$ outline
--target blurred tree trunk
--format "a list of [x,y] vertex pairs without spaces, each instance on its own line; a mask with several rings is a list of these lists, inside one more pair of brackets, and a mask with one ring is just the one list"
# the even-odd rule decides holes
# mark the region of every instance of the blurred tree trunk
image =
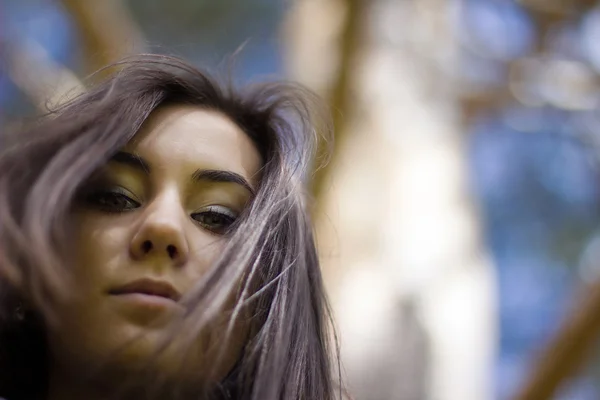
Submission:
[[91,72],[103,67],[127,55],[142,52],[145,47],[142,33],[121,0],[105,0],[99,1],[77,0],[62,0],[65,7],[70,13],[77,25],[80,32],[85,53],[86,69]]
[[496,337],[495,277],[483,244],[477,210],[469,192],[464,140],[461,130],[459,105],[452,87],[452,67],[456,65],[454,37],[450,24],[450,2],[442,0],[394,1],[297,0],[286,25],[290,74],[330,99],[336,127],[337,153],[317,188],[317,232],[325,276],[341,332],[343,359],[350,389],[358,400],[422,400],[483,400],[493,398],[492,371]]
[[24,41],[17,46],[12,44],[5,49],[4,55],[7,74],[16,86],[20,88],[23,92],[40,111],[45,112],[83,91],[82,84],[74,73],[63,65],[59,64],[50,57],[42,46],[32,41]]

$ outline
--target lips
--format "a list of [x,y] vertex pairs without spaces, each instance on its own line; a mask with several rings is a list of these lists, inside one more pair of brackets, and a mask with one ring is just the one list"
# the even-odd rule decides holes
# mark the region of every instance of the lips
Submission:
[[169,282],[149,279],[141,279],[139,280],[133,281],[122,286],[109,290],[109,295],[121,295],[140,294],[154,296],[169,299],[177,303],[181,297],[181,295]]

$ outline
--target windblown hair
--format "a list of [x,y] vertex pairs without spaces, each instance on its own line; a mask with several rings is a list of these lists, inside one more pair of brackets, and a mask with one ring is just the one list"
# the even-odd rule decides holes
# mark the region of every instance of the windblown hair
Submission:
[[[231,293],[237,293],[238,300],[231,314],[230,331],[242,314],[251,315],[251,335],[232,374],[228,375],[227,390],[230,399],[277,400],[329,400],[337,397],[338,377],[334,378],[338,358],[336,346],[331,345],[331,315],[324,291],[309,212],[310,197],[305,184],[315,163],[321,109],[315,109],[311,94],[291,84],[262,83],[235,90],[231,84],[217,84],[215,80],[177,58],[153,55],[143,55],[117,63],[111,76],[19,132],[0,133],[0,395],[12,400],[44,398],[48,376],[47,348],[44,329],[55,320],[55,305],[64,298],[72,284],[68,246],[71,237],[70,212],[78,192],[86,180],[134,137],[144,122],[155,109],[167,104],[189,104],[220,112],[232,119],[253,140],[264,161],[257,193],[228,237],[225,251],[208,274],[198,283],[187,300],[189,329],[196,334],[221,312]],[[23,317],[22,304],[28,304],[34,315]]]

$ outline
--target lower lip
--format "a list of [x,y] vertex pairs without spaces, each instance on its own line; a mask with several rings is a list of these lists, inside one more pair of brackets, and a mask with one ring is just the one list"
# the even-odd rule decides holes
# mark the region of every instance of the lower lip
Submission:
[[175,307],[179,304],[173,300],[169,298],[154,295],[139,293],[126,293],[128,294],[111,295],[116,299],[123,302],[139,307],[149,309],[155,309],[158,311],[162,309]]

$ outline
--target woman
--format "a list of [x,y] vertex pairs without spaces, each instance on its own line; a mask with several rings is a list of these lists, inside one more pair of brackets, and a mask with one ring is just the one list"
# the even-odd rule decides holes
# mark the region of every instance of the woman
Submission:
[[220,86],[200,71],[175,58],[147,55],[123,62],[113,76],[23,131],[2,136],[0,159],[0,308],[0,395],[10,400],[131,399],[331,399],[335,397],[328,329],[330,320],[309,218],[304,180],[312,162],[316,139],[314,108],[301,91],[282,84],[260,84],[239,92]]

